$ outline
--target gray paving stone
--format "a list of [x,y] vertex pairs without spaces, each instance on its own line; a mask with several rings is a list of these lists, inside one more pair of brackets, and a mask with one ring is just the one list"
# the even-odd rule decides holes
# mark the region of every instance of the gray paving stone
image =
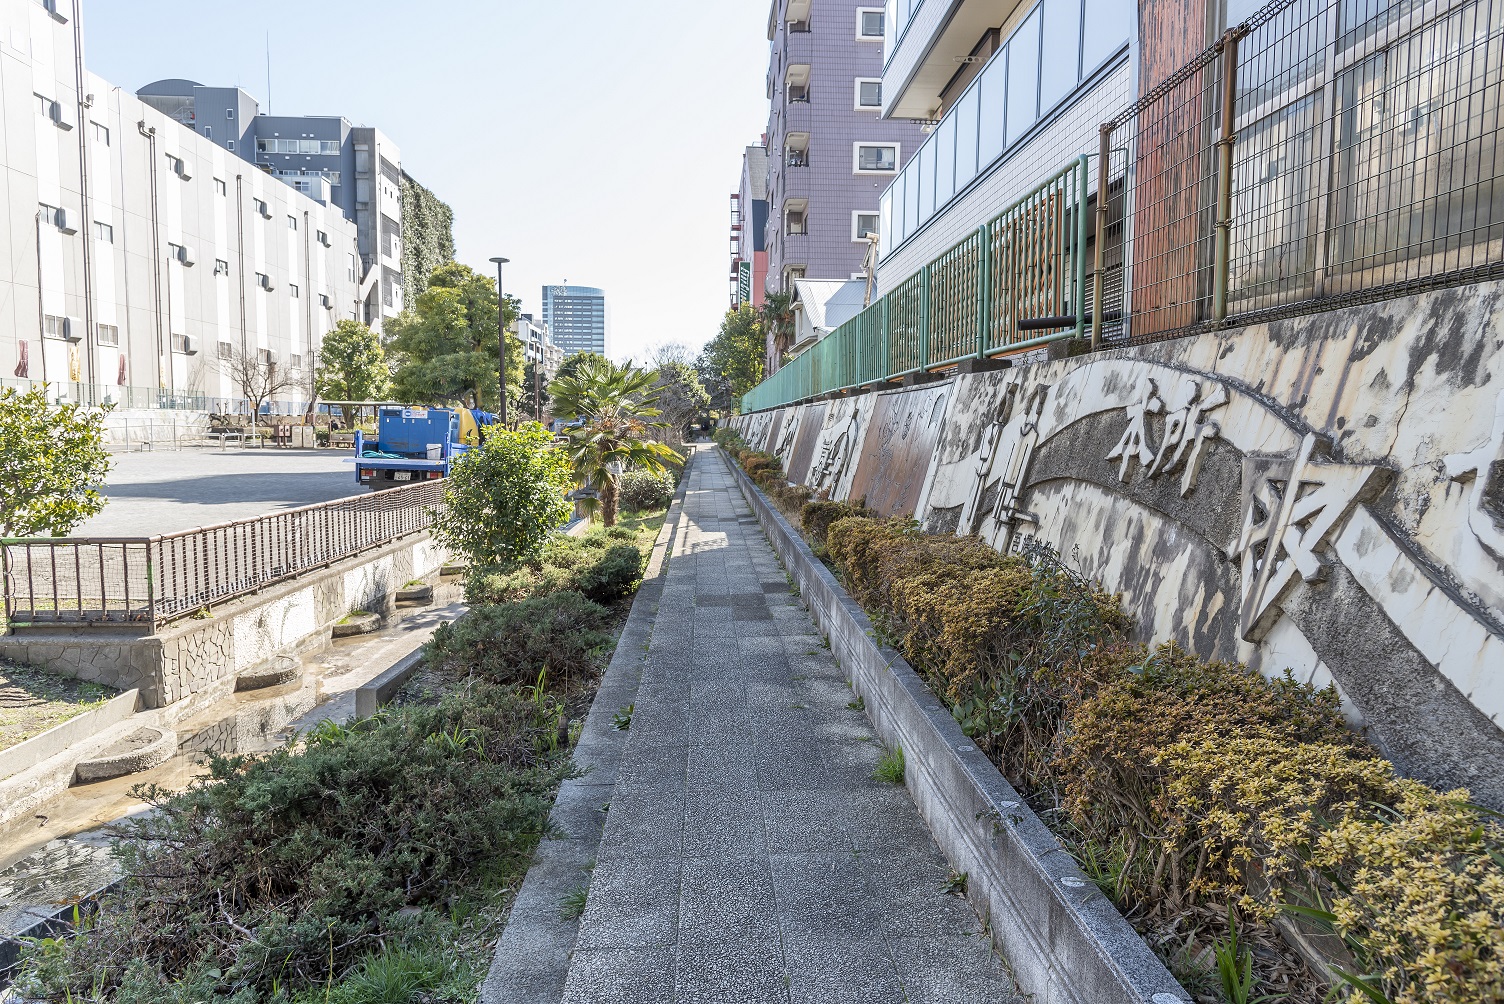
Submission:
[[[904,788],[871,779],[881,748],[823,639],[800,603],[718,454],[704,450],[696,456],[674,541],[619,767],[601,790],[607,801],[595,869],[563,1000],[572,1004],[623,1002],[742,1002],[805,1004],[1016,1001],[1015,989],[964,899],[943,891],[950,871]],[[591,829],[592,812],[569,815],[570,828]]]

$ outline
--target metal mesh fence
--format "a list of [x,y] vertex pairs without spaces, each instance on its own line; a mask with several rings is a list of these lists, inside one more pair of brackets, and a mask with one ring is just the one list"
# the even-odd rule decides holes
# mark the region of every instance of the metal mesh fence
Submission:
[[51,624],[134,623],[156,628],[204,609],[430,528],[443,496],[443,482],[438,480],[159,537],[132,539],[35,539],[0,541],[4,553],[5,615],[12,624]]
[[[1233,323],[1246,323],[1504,274],[1504,191],[1500,145],[1504,88],[1504,0],[1275,0],[1104,127],[1112,151],[1108,212],[1099,218],[1098,238],[1124,260],[1128,278],[1122,322],[1102,319],[1107,343],[1147,342]],[[1117,235],[1109,231],[1112,217],[1126,222]]]

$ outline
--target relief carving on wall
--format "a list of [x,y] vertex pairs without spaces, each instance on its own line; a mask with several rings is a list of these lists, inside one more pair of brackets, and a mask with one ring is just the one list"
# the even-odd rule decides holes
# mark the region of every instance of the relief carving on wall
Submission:
[[[1212,412],[1226,405],[1230,398],[1221,383],[1186,378],[1178,382],[1168,404],[1160,393],[1157,380],[1144,378],[1135,402],[1127,407],[1128,426],[1118,443],[1105,459],[1120,460],[1119,479],[1128,482],[1130,463],[1136,458],[1148,477],[1154,478],[1184,466],[1180,494],[1185,497],[1194,488],[1207,441],[1221,435],[1220,423],[1206,417]],[[1164,439],[1157,450],[1153,447],[1148,426],[1148,415],[1166,412]]]
[[1245,458],[1245,495],[1243,527],[1231,557],[1241,559],[1241,634],[1246,641],[1259,641],[1281,616],[1280,604],[1299,579],[1309,583],[1323,581],[1327,571],[1323,553],[1358,504],[1372,500],[1388,482],[1389,470],[1377,466],[1322,463],[1315,456],[1323,451],[1324,441],[1314,434],[1306,434],[1292,459]]
[[1453,480],[1472,484],[1469,494],[1468,527],[1486,551],[1496,559],[1504,560],[1504,392],[1497,400],[1490,440],[1480,448],[1467,453],[1445,456],[1444,461],[1447,476]]
[[853,446],[860,430],[860,425],[856,407],[852,406],[850,415],[835,418],[834,425],[821,444],[811,475],[811,487],[817,492],[833,492],[846,472],[853,454]]
[[787,462],[792,448],[795,436],[800,425],[802,412],[798,409],[791,408],[785,416],[776,447],[772,452],[783,462]]
[[[991,520],[991,531],[1002,531],[995,545],[1001,550],[1006,550],[1012,533],[1019,522],[1037,523],[1036,517],[1018,507],[1019,497],[1025,485],[1033,455],[1041,439],[1040,428],[1049,386],[1041,384],[1032,388],[1018,416],[1011,414],[1014,397],[1011,387],[1004,421],[994,423],[985,430],[976,468],[975,481],[961,516],[961,527],[968,533],[982,532],[984,521]],[[986,498],[994,484],[997,490],[996,499],[988,513],[981,512]],[[994,471],[999,471],[998,481],[993,481]]]

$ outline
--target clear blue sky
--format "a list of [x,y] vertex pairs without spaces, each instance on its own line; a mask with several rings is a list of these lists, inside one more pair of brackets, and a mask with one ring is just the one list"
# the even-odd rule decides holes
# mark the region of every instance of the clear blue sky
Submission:
[[767,0],[674,0],[653,4],[600,0],[433,0],[198,2],[187,0],[85,0],[86,61],[91,71],[129,91],[158,78],[185,77],[207,84],[239,84],[267,107],[267,31],[271,41],[271,110],[280,114],[337,114],[381,129],[401,147],[404,168],[454,208],[459,261],[489,271],[492,255],[509,257],[504,284],[537,314],[541,284],[568,281],[605,288],[612,320],[613,356],[643,358],[655,344],[678,341],[696,348],[715,332],[728,299],[729,194],[737,183],[742,147],[758,140],[766,124]]

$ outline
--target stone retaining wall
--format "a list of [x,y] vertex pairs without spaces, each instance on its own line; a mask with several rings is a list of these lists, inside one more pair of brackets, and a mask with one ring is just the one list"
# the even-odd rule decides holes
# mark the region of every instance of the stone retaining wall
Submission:
[[232,693],[236,676],[280,656],[327,645],[333,625],[352,611],[363,609],[387,615],[394,610],[396,592],[407,582],[436,573],[448,558],[442,548],[422,533],[321,569],[218,608],[209,618],[182,620],[153,636],[132,635],[105,629],[26,628],[0,639],[0,657],[123,690],[138,689],[143,708],[163,707],[191,699],[195,707]]

